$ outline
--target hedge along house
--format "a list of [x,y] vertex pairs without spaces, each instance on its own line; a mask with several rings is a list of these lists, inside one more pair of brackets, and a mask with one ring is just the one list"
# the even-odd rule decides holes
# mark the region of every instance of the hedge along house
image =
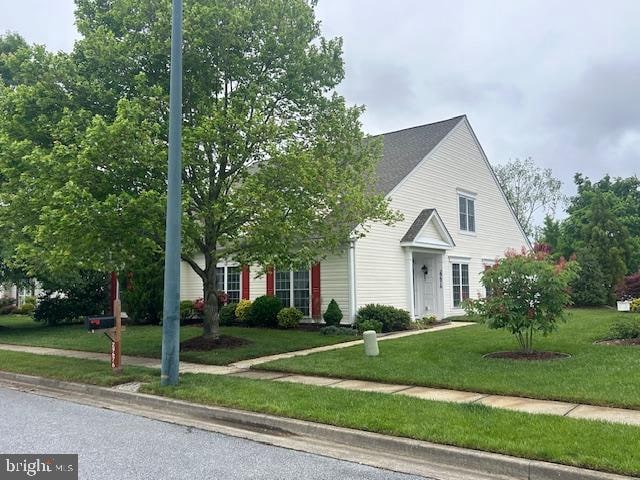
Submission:
[[[350,241],[349,246],[342,254],[329,257],[303,271],[278,270],[277,266],[261,277],[256,276],[257,270],[231,262],[218,264],[218,282],[228,294],[230,301],[253,299],[265,294],[278,296],[285,306],[297,307],[310,319],[320,320],[331,298],[336,300],[344,314],[343,324],[352,322],[359,307],[371,303],[385,304],[408,310],[413,318],[434,315],[439,318],[463,314],[461,303],[465,298],[486,295],[479,279],[483,269],[510,248],[530,247],[529,241],[517,219],[466,117],[458,116],[447,120],[383,134],[384,151],[377,169],[378,179],[377,188],[390,199],[390,207],[404,214],[404,219],[393,225],[373,224],[366,237]],[[181,296],[183,300],[203,297],[202,281],[187,264],[182,265]]]

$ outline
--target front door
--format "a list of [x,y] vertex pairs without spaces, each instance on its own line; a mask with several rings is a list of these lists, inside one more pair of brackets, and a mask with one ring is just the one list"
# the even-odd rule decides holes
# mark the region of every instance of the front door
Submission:
[[439,318],[441,317],[442,291],[440,279],[441,271],[441,255],[420,253],[414,253],[414,283],[415,305],[415,314],[416,318],[434,315]]

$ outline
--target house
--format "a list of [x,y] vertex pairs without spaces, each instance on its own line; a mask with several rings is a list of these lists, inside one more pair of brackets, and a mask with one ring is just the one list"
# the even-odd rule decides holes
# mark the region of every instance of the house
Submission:
[[[266,294],[278,296],[285,305],[298,307],[310,318],[319,320],[331,299],[335,299],[343,311],[345,323],[352,321],[359,307],[371,303],[387,304],[409,311],[414,319],[432,315],[441,318],[463,314],[461,303],[465,298],[486,295],[479,279],[483,270],[510,248],[530,247],[530,243],[506,197],[465,115],[434,123],[383,134],[384,152],[378,167],[378,190],[389,198],[391,207],[404,215],[404,219],[391,226],[374,224],[365,238],[351,241],[348,249],[340,255],[328,258],[306,270],[294,271],[273,269],[260,278],[252,269],[232,263],[218,264],[218,279],[231,300],[252,299]],[[181,299],[194,299],[202,296],[202,281],[187,264],[182,263]]]

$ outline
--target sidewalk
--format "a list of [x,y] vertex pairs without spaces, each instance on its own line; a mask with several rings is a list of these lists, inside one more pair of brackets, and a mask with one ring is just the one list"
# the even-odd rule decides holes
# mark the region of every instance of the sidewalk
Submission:
[[[460,403],[477,403],[491,407],[536,414],[545,414],[592,420],[599,420],[640,426],[640,410],[625,409],[556,401],[464,391],[408,385],[404,385],[327,377],[300,375],[262,370],[249,370],[250,366],[280,358],[286,358],[361,344],[362,340],[276,355],[238,362],[228,366],[205,365],[186,362],[180,362],[180,373],[201,373],[217,375],[225,375],[271,381],[289,382],[358,391],[377,392],[398,395],[405,395],[421,399]],[[6,350],[44,355],[55,355],[76,358],[110,361],[110,354],[18,345],[0,344],[0,350]],[[160,360],[141,357],[123,356],[123,364],[160,369]],[[384,340],[434,331],[464,325],[447,325],[428,330],[402,332],[379,338]]]

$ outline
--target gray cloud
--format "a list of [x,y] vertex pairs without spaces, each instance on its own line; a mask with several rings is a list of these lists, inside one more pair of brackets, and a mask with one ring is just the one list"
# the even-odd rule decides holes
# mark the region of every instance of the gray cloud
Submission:
[[[552,169],[566,184],[570,194],[573,175],[577,170],[597,179],[605,173],[626,176],[639,173],[640,155],[640,28],[640,0],[564,0],[560,2],[549,0],[395,0],[320,0],[317,11],[325,36],[344,38],[344,56],[347,75],[339,90],[351,102],[368,106],[363,120],[366,132],[378,133],[435,121],[466,112],[492,163],[503,163],[514,157],[532,156],[538,164]],[[54,50],[71,48],[76,34],[73,24],[73,0],[1,0],[0,31],[16,30],[32,42],[45,43]]]

